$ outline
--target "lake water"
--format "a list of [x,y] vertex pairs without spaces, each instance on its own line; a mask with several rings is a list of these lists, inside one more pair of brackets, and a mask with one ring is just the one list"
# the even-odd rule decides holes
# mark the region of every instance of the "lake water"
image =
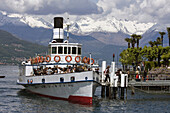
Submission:
[[0,76],[4,75],[7,77],[3,78],[0,78],[0,113],[155,113],[170,113],[170,95],[168,94],[149,94],[138,91],[135,91],[135,95],[131,95],[131,91],[129,89],[127,99],[123,101],[121,100],[116,100],[102,99],[100,96],[100,88],[97,89],[96,93],[97,99],[92,106],[81,105],[77,104],[69,103],[68,101],[56,100],[51,99],[35,95],[28,92],[23,89],[25,88],[19,85],[16,85],[16,82],[18,74],[19,73],[18,66],[0,66]]

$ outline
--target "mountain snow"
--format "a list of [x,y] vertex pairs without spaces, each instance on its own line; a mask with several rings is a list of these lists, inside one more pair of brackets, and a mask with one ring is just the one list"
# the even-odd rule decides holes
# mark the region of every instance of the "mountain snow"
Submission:
[[6,12],[0,11],[0,26],[7,24],[11,24],[11,23],[15,25],[27,25],[33,28],[37,27],[40,28],[40,27],[47,28],[52,28],[52,25],[48,22],[47,22],[44,20],[40,18],[35,17],[27,15],[15,14],[7,14]]
[[137,34],[141,35],[143,34],[150,28],[155,24],[153,23],[139,23],[136,21],[119,20],[116,20],[114,17],[110,18],[105,17],[101,18],[95,20],[89,17],[83,17],[85,18],[81,18],[75,22],[71,22],[71,24],[70,31],[74,33],[75,34],[89,34],[93,32],[107,32],[116,33],[120,31],[126,34],[130,34],[129,35],[133,34]]
[[[138,34],[142,35],[143,34],[150,28],[154,25],[156,24],[152,23],[139,23],[136,21],[118,20],[116,18],[112,17],[107,17],[106,15],[106,17],[94,19],[89,17],[80,17],[75,20],[77,21],[70,21],[70,27],[69,31],[74,34],[85,35],[87,35],[93,32],[107,32],[116,33],[120,31],[126,34],[130,34],[128,35],[134,34]],[[52,28],[53,23],[48,22],[43,19],[36,17],[28,15],[14,14],[7,14],[6,12],[0,11],[0,26],[7,24],[22,25],[27,25],[33,28],[37,27],[40,28],[40,27],[47,28]],[[64,30],[66,30],[66,25],[64,25]]]

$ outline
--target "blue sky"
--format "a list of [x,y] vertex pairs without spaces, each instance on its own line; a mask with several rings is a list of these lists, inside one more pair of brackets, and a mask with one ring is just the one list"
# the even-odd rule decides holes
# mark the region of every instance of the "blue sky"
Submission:
[[164,24],[166,24],[170,23],[170,4],[169,0],[0,0],[0,10],[5,11],[9,13],[18,13],[23,14],[44,16],[55,15],[59,15],[57,14],[63,15],[66,13],[70,15],[71,16],[78,16],[76,17],[83,16],[88,16],[93,18],[97,18],[105,16],[110,17],[108,16],[113,16],[118,19],[126,19],[134,21],[143,22],[147,23],[148,22]]

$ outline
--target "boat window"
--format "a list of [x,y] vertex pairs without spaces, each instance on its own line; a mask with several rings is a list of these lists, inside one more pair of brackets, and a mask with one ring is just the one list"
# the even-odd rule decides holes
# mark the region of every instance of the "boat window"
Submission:
[[71,47],[68,47],[68,54],[71,54]]
[[60,79],[60,82],[64,82],[64,78],[62,76]]
[[76,54],[76,47],[72,47],[72,54]]
[[81,55],[81,48],[78,48],[78,54]]
[[67,47],[64,47],[64,54],[67,54]]
[[57,47],[52,47],[52,54],[57,54]]
[[70,78],[72,83],[73,82],[75,81],[75,77],[73,76]]
[[51,54],[51,46],[48,46],[48,54]]
[[58,54],[63,54],[63,47],[58,47]]

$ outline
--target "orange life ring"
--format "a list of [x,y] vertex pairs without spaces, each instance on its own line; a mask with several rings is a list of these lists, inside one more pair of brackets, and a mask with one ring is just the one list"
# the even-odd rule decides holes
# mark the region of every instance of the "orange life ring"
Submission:
[[86,56],[83,57],[83,62],[86,63],[88,62],[88,60]]
[[[61,59],[62,58],[58,55],[57,54],[54,58],[54,59],[55,62],[59,62]],[[57,57],[60,59],[56,60],[56,58]]]
[[35,58],[34,59],[34,63],[37,63],[38,61],[37,57]]
[[[81,61],[81,57],[80,56],[76,56],[75,59],[75,60],[77,63]],[[79,60],[76,59],[79,58]]]
[[38,58],[38,63],[42,63],[41,57],[39,55]]
[[44,58],[45,57],[41,56],[42,62],[44,62]]
[[[50,54],[49,56],[48,54],[45,58],[46,63],[47,62],[50,62],[51,60]],[[48,60],[48,58],[49,58],[49,59]]]
[[90,64],[93,65],[94,64],[94,59],[92,57],[91,59],[93,62]]
[[[66,61],[69,62],[73,59],[72,58],[70,55],[67,55],[65,58]],[[67,60],[67,57],[70,57],[70,60]]]
[[[93,62],[91,64],[92,66],[94,64],[94,59],[92,57],[91,59]],[[88,64],[90,64],[90,59],[89,57],[88,60]]]

